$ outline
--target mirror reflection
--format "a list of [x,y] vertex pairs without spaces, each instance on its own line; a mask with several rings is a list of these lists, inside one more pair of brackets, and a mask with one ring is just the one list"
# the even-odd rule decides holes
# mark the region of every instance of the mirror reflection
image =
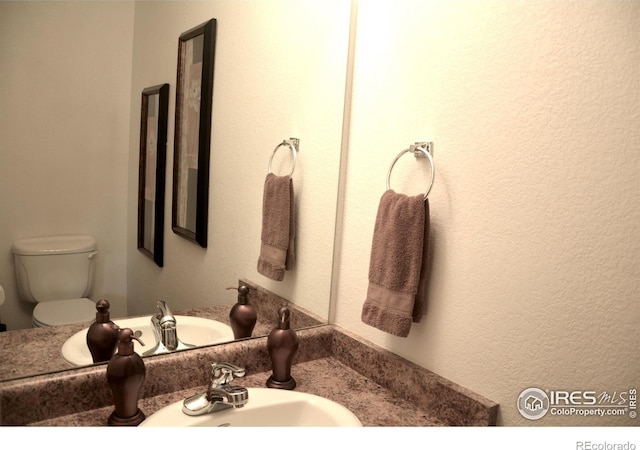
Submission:
[[[86,296],[94,302],[103,298],[109,300],[111,318],[152,317],[158,313],[158,302],[164,300],[176,317],[196,317],[230,326],[229,313],[238,299],[238,279],[251,285],[258,317],[252,336],[264,336],[273,328],[278,302],[292,302],[299,312],[298,327],[327,322],[329,305],[344,102],[350,7],[347,1],[268,0],[259,2],[214,0],[202,2],[6,2],[0,3],[0,57],[8,83],[3,83],[3,165],[3,198],[10,199],[3,209],[3,230],[0,243],[5,249],[5,264],[0,265],[0,281],[7,295],[0,316],[10,332],[0,334],[0,369],[5,368],[11,353],[13,369],[31,366],[26,372],[0,370],[0,380],[69,368],[60,366],[62,344],[91,323],[33,328],[34,305],[20,297],[12,245],[18,240],[37,236],[86,235],[95,237],[92,287]],[[170,84],[168,143],[174,140],[176,61],[179,34],[213,17],[218,23],[212,109],[208,247],[204,248],[165,231],[163,268],[137,249],[137,224],[141,94],[147,86]],[[282,282],[258,274],[264,180],[270,163],[274,174],[288,174],[292,164],[287,151],[270,161],[274,147],[294,135],[301,140],[294,175],[295,265]],[[41,349],[36,365],[26,346],[28,340]],[[171,190],[171,167],[168,163],[166,189]],[[171,194],[165,196],[165,211],[171,211]]]
[[[0,353],[3,358],[0,367],[0,379],[12,379],[42,373],[49,373],[88,365],[94,363],[107,363],[115,349],[105,336],[98,337],[93,329],[106,323],[113,322],[116,328],[130,328],[141,342],[135,342],[134,349],[137,353],[146,357],[177,351],[188,351],[192,346],[220,344],[234,340],[267,335],[274,327],[278,310],[287,300],[247,280],[238,280],[238,302],[230,308],[227,304],[173,312],[164,301],[158,303],[158,313],[154,315],[112,319],[105,305],[109,306],[107,301],[99,300],[96,305],[95,321],[11,331],[0,335]],[[311,313],[294,304],[288,304],[291,311],[291,327],[299,329],[326,323],[325,318]],[[256,321],[248,326],[246,309],[251,310]]]

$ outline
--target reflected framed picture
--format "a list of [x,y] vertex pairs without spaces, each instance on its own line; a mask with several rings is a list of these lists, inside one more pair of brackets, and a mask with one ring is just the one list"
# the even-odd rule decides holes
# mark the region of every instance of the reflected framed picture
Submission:
[[163,253],[165,201],[166,156],[168,112],[169,83],[145,88],[142,93],[141,107],[140,142],[139,173],[138,202],[138,234],[137,245],[139,250],[151,258],[159,267],[163,267]]
[[207,247],[208,210],[212,105],[216,33],[216,19],[212,19],[181,34],[179,38],[177,73],[173,177],[172,230],[177,234],[205,248]]

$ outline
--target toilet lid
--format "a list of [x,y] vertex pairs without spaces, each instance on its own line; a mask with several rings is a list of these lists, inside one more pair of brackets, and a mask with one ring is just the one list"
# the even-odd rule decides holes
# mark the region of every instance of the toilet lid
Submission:
[[79,299],[72,299],[53,301],[38,303],[33,310],[33,319],[43,325],[48,326],[64,325],[95,320],[96,309],[95,302],[87,298],[81,298]]

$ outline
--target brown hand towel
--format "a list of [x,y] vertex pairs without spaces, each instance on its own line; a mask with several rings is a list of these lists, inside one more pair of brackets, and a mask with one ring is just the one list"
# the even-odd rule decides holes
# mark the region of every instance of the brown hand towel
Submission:
[[412,322],[419,322],[422,316],[428,266],[429,205],[422,195],[411,197],[388,190],[382,195],[375,223],[370,261],[368,291],[363,307],[361,320],[365,323],[388,333],[402,337],[408,336]]
[[278,176],[270,172],[265,179],[263,198],[263,210],[260,254],[258,260],[257,270],[260,274],[277,281],[283,281],[285,270],[289,270],[293,267],[294,259],[294,245],[295,229],[293,209],[294,201],[292,179],[288,176]]

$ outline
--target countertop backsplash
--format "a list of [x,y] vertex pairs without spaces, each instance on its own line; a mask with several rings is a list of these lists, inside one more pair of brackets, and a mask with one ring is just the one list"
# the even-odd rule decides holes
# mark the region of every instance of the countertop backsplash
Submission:
[[[498,408],[496,403],[332,325],[322,325],[297,331],[300,344],[291,373],[298,382],[297,390],[324,396],[340,403],[353,411],[365,426],[447,426],[451,425],[480,426],[495,425]],[[112,397],[106,382],[106,363],[70,371],[0,382],[0,425],[69,426],[103,426],[113,409]],[[210,376],[211,362],[228,362],[246,368],[247,375],[237,383],[249,387],[263,387],[271,372],[265,337],[144,358],[147,374],[140,395],[140,407],[147,417],[164,406],[206,389]]]

